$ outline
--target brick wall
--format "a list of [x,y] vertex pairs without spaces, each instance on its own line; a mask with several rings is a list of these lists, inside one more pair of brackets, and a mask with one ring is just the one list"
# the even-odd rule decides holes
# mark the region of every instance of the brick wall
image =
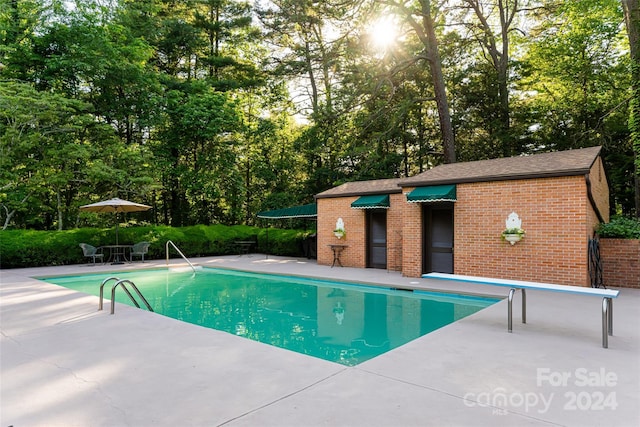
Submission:
[[395,271],[402,271],[403,249],[403,233],[404,221],[403,208],[406,203],[406,198],[402,193],[390,194],[390,207],[387,211],[387,269]]
[[[454,273],[461,274],[546,282],[571,285],[589,286],[587,244],[598,221],[598,217],[588,198],[587,181],[583,175],[575,176],[457,184],[457,201],[454,206]],[[358,196],[318,200],[318,264],[331,265],[333,257],[329,244],[340,243],[348,245],[341,257],[344,266],[366,267],[366,215],[364,210],[350,208],[351,204]],[[391,206],[387,213],[387,263],[389,269],[402,271],[406,277],[419,277],[422,273],[423,238],[422,223],[422,207],[420,203],[407,203],[405,195],[414,188],[403,188],[403,194],[391,194]],[[589,178],[594,201],[603,217],[608,220],[609,194],[602,163],[599,159],[593,165]],[[527,233],[523,240],[513,245],[501,240],[506,218],[512,211],[518,214]],[[339,216],[344,219],[347,237],[339,240],[332,234]]]
[[[365,223],[365,214],[363,210],[351,208],[351,203],[356,200],[357,196],[351,197],[327,198],[317,199],[318,224],[317,261],[319,265],[331,265],[333,261],[333,253],[328,245],[333,244],[343,244],[348,246],[341,254],[341,261],[344,266],[362,268],[366,267],[365,252],[365,240],[366,236]],[[343,219],[345,227],[346,236],[339,240],[333,233],[338,217]]]
[[422,207],[420,203],[407,203],[405,194],[410,193],[415,188],[403,188],[403,195],[405,202],[403,206],[403,216],[404,220],[403,229],[403,266],[402,271],[404,276],[413,277],[419,277],[422,272],[422,256],[423,250],[422,239],[423,235],[422,218]]
[[[599,220],[587,197],[586,181],[584,176],[574,176],[460,184],[457,185],[457,201],[454,208],[454,273],[459,274],[548,282],[561,284],[585,286],[589,285],[587,258],[587,242]],[[403,272],[406,276],[417,277],[421,274],[422,262],[422,221],[420,204],[406,204],[404,211],[403,250]],[[501,240],[500,235],[505,227],[505,220],[511,212],[517,212],[527,233],[523,240],[513,245]],[[595,200],[604,216],[608,218],[608,190],[604,173],[591,177],[592,190]],[[593,165],[596,172],[600,170],[601,162]],[[408,193],[413,188],[404,188],[403,192]]]
[[[366,237],[366,221],[367,209],[351,209],[351,203],[359,198],[356,196],[335,198],[323,198],[317,199],[318,218],[318,265],[331,265],[333,261],[333,253],[329,245],[334,244],[343,244],[348,246],[342,253],[340,259],[343,266],[348,267],[365,268],[367,264]],[[403,194],[390,194],[390,207],[387,211],[387,269],[399,271],[402,267],[402,230],[403,224],[402,205],[407,203]],[[341,239],[336,238],[333,232],[338,218],[342,218],[345,225],[346,236]]]
[[603,279],[605,286],[615,288],[619,287],[636,288],[640,288],[640,240],[600,238],[600,251],[603,268]]
[[[588,200],[586,196],[586,182],[582,176],[462,184],[458,185],[455,209],[454,268],[456,274],[463,274],[584,286],[588,284],[587,259],[587,242],[593,231],[592,225],[587,223]],[[500,234],[505,228],[505,221],[510,212],[516,212],[522,221],[522,227],[526,232],[525,239],[513,245],[501,240]]]

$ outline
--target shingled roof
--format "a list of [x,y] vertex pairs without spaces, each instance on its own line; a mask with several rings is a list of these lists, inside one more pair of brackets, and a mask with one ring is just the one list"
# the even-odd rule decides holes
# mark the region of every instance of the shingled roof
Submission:
[[403,179],[400,184],[403,187],[493,181],[547,177],[568,176],[585,174],[589,172],[601,150],[601,146],[594,147],[505,158],[467,162],[454,163],[441,165],[413,177]]
[[381,179],[375,180],[348,182],[318,194],[314,198],[325,198],[397,193],[401,192],[401,187],[411,187],[476,182],[495,181],[547,177],[580,175],[588,173],[602,150],[600,146],[587,148],[495,159],[447,164],[441,165],[410,178]]
[[360,181],[348,182],[320,193],[315,196],[315,198],[325,198],[338,197],[357,196],[375,194],[382,194],[401,193],[400,183],[404,180],[401,178],[395,178],[393,179],[383,179],[364,181]]

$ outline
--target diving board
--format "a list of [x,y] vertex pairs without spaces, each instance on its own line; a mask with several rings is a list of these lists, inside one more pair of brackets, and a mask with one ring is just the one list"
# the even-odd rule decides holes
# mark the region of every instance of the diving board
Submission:
[[526,325],[526,290],[528,289],[602,297],[602,344],[603,348],[608,348],[608,336],[613,336],[613,298],[617,298],[619,294],[618,290],[594,288],[525,281],[481,277],[477,276],[460,275],[434,272],[422,275],[423,278],[430,279],[436,279],[497,286],[510,287],[508,299],[508,332],[512,333],[512,307],[513,297],[516,290],[520,290],[522,294],[522,323]]

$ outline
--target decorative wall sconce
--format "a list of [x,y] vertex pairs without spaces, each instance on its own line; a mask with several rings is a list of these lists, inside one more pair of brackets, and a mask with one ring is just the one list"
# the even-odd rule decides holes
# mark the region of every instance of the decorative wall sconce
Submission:
[[344,223],[342,219],[343,218],[338,218],[335,229],[334,230],[334,235],[339,239],[340,239],[346,235]]
[[505,221],[506,228],[501,234],[502,239],[508,241],[512,245],[521,240],[525,236],[526,232],[521,227],[522,222],[518,215],[513,211],[507,218],[506,223]]

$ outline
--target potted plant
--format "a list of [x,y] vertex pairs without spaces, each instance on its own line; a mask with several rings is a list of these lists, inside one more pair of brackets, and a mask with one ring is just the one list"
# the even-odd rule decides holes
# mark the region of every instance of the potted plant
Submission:
[[339,239],[343,238],[345,235],[346,234],[344,229],[338,228],[333,231],[333,232],[335,236]]
[[504,230],[501,235],[502,240],[506,240],[512,245],[521,240],[525,236],[526,232],[522,229],[518,227],[508,228]]
[[333,232],[335,236],[339,239],[340,239],[346,236],[345,230],[345,226],[344,222],[342,218],[338,218],[335,228]]

